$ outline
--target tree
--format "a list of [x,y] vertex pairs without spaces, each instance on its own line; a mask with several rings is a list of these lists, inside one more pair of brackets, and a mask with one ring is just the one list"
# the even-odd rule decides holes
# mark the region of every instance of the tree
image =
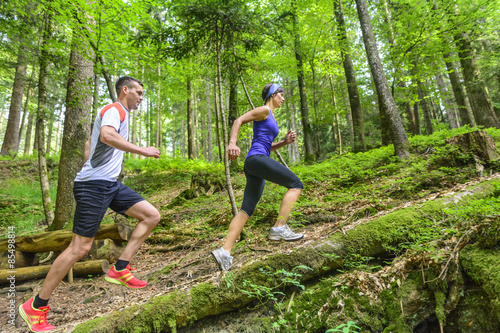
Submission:
[[[368,11],[367,5],[365,0],[356,0],[356,4],[362,32],[365,47],[372,75],[376,86],[377,92],[380,97],[380,101],[387,113],[387,117],[388,125],[390,129],[392,142],[395,150],[395,154],[399,157],[405,159],[409,157],[409,142],[400,117],[394,100],[391,93],[380,59],[372,28]],[[380,125],[385,127],[385,124]]]
[[342,5],[342,0],[338,0],[334,5],[339,30],[338,34],[341,45],[341,57],[342,57],[350,104],[353,123],[354,145],[354,152],[366,151],[363,122],[363,118],[354,68],[351,57],[349,42],[347,35]]
[[88,46],[88,42],[82,33],[82,28],[77,26],[73,28],[73,36],[67,84],[66,108],[58,180],[55,216],[54,221],[50,228],[52,230],[61,230],[70,219],[75,206],[72,189],[73,189],[73,182],[76,174],[81,168],[84,162],[84,157],[85,143],[90,136],[90,126],[89,117],[92,107],[92,92],[94,75],[93,50]]
[[0,155],[9,155],[13,156],[17,155],[17,151],[19,146],[19,126],[24,90],[27,66],[26,61],[27,46],[22,42],[20,43],[18,54],[15,75],[10,106],[8,122],[1,150]]
[[299,89],[300,102],[300,106],[304,136],[304,161],[311,164],[314,160],[314,150],[312,144],[312,132],[309,120],[309,112],[307,103],[307,99],[305,82],[300,35],[298,29],[299,23],[297,10],[297,0],[292,0],[293,14],[293,23],[294,45],[294,50],[296,61],[297,73]]
[[458,47],[459,51],[460,60],[462,67],[465,84],[472,111],[477,124],[486,127],[493,127],[500,128],[500,122],[495,114],[484,83],[479,75],[474,54],[470,41],[469,35],[464,32],[454,34],[455,41]]
[[45,214],[47,225],[51,225],[54,219],[54,215],[50,193],[50,188],[47,167],[45,148],[45,134],[44,132],[45,126],[44,122],[46,117],[48,105],[47,104],[47,90],[49,67],[50,63],[49,44],[48,46],[52,33],[52,18],[50,13],[45,12],[44,17],[44,28],[43,28],[40,59],[39,79],[38,86],[38,105],[36,123],[36,128],[39,172],[43,206]]

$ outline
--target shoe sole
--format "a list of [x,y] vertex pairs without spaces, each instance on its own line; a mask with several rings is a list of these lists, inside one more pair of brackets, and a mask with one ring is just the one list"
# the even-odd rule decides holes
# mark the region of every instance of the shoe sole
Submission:
[[301,237],[297,238],[292,238],[288,239],[278,236],[269,236],[269,240],[279,241],[283,240],[288,242],[297,241],[303,238],[304,236],[303,234]]
[[136,287],[130,286],[124,282],[122,281],[117,280],[107,276],[105,276],[104,279],[109,282],[112,283],[119,285],[123,285],[131,289],[141,289],[146,287],[148,285],[146,284],[145,286],[141,287]]

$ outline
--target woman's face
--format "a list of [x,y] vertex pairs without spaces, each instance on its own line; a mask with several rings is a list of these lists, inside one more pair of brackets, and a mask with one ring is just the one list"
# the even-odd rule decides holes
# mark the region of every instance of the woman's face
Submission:
[[284,94],[285,93],[281,92],[276,94],[272,97],[275,107],[278,108],[281,106],[284,101]]

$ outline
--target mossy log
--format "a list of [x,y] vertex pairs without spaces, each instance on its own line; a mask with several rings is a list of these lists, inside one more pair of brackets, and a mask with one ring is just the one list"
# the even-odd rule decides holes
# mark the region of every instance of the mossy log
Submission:
[[[30,235],[19,236],[15,238],[16,251],[40,253],[54,251],[63,251],[71,242],[73,234],[71,230],[59,230],[57,231],[47,232]],[[133,227],[123,224],[118,224],[109,224],[101,225],[95,239],[109,239],[117,241],[128,241],[133,231]],[[0,242],[0,252],[4,252],[8,250],[8,239],[2,239]]]
[[482,249],[477,246],[467,246],[460,252],[460,262],[466,273],[471,279],[481,286],[490,299],[492,308],[493,308],[499,322],[500,322],[500,253],[498,250]]
[[[13,270],[0,270],[0,284],[4,284],[9,282],[7,279],[12,276],[15,276],[15,282],[37,279],[45,277],[49,271],[52,265],[40,265],[42,266],[25,267]],[[87,261],[81,262],[77,262],[73,267],[73,276],[81,276],[90,274],[105,273],[109,270],[109,264],[108,260],[104,259],[104,260]]]
[[98,318],[77,326],[73,332],[137,332],[151,332],[170,331],[175,332],[177,327],[184,326],[207,316],[216,315],[243,307],[252,301],[242,289],[245,279],[255,285],[275,288],[282,283],[278,276],[262,274],[262,268],[272,272],[283,269],[289,272],[298,266],[308,266],[312,270],[298,269],[302,276],[298,279],[302,283],[341,267],[343,257],[352,254],[375,257],[390,251],[392,247],[420,236],[422,222],[431,219],[438,221],[443,217],[443,208],[459,201],[465,196],[479,198],[487,197],[494,192],[494,186],[499,185],[500,181],[495,179],[469,188],[463,193],[423,203],[417,207],[412,207],[398,210],[373,220],[368,223],[359,225],[345,233],[337,233],[326,239],[315,242],[305,247],[297,249],[288,254],[278,254],[262,257],[257,261],[248,263],[225,274],[218,285],[202,283],[185,292],[177,291],[153,298],[144,304],[134,306],[118,311],[112,312],[109,316]]

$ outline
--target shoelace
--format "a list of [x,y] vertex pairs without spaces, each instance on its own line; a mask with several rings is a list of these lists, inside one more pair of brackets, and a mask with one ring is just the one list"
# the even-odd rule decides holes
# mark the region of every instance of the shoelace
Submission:
[[41,323],[45,321],[46,323],[47,319],[48,312],[50,309],[50,307],[43,309],[41,314],[40,315],[39,323]]

